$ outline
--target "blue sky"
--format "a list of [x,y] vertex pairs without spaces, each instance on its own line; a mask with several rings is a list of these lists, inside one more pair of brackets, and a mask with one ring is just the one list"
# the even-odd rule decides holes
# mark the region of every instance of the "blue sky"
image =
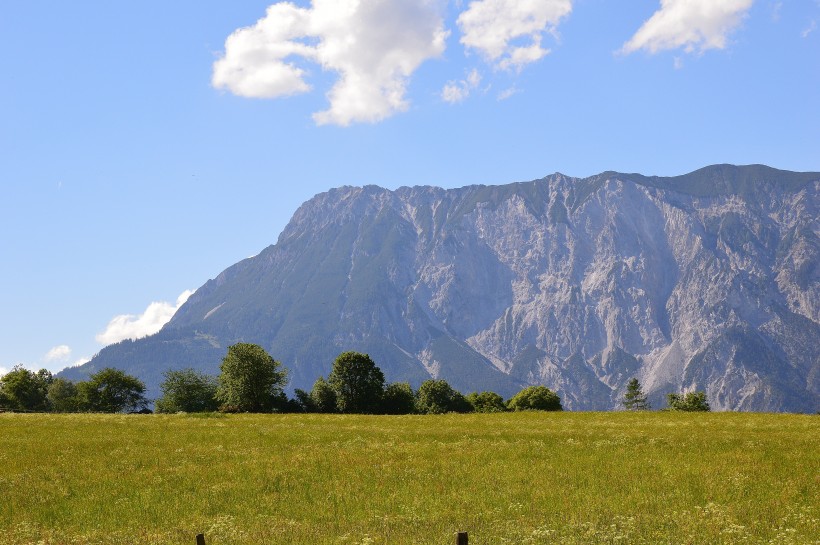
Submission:
[[298,2],[183,0],[48,2],[6,2],[0,10],[0,222],[0,373],[18,363],[55,371],[91,357],[107,343],[152,331],[165,322],[185,295],[232,264],[274,243],[295,209],[312,196],[335,186],[373,184],[382,186],[498,184],[539,178],[556,171],[580,177],[608,170],[675,176],[713,163],[762,164],[796,171],[820,171],[820,0],[450,0],[318,0]]

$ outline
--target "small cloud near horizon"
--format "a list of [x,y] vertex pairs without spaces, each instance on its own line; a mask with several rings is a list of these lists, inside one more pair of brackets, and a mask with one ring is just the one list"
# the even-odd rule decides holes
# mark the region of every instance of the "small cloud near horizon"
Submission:
[[44,361],[49,362],[62,362],[68,360],[72,352],[71,348],[67,345],[60,345],[54,347],[48,351],[44,357]]
[[95,339],[99,344],[107,345],[130,339],[135,340],[158,332],[173,316],[176,312],[188,299],[195,291],[186,289],[177,299],[175,304],[167,302],[152,302],[143,313],[138,315],[126,314],[115,316],[109,323],[104,331],[96,335]]
[[91,358],[84,357],[77,360],[68,366],[67,368],[71,368],[78,367],[87,363],[91,361]]

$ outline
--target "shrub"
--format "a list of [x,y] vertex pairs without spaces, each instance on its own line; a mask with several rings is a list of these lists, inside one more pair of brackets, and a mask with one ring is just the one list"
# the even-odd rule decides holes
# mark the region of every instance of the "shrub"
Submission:
[[466,398],[473,408],[474,412],[486,413],[499,412],[503,412],[507,410],[507,408],[502,397],[498,393],[486,391],[480,393],[474,392],[468,395]]
[[559,411],[563,410],[559,397],[555,392],[544,386],[530,386],[522,390],[507,402],[508,409],[515,411],[528,410],[555,411]]
[[711,410],[704,391],[700,391],[683,394],[671,393],[667,394],[668,406],[668,410],[674,411],[697,412],[707,412]]

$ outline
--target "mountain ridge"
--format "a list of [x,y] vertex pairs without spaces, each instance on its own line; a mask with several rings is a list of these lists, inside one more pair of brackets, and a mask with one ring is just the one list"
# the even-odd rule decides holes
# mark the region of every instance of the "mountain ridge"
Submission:
[[556,173],[538,180],[497,186],[475,185],[447,190],[430,186],[404,186],[392,191],[375,186],[335,188],[317,195],[298,208],[274,245],[230,267],[198,289],[157,336],[107,347],[73,377],[111,363],[137,371],[156,387],[158,371],[193,365],[214,373],[228,345],[238,341],[259,342],[291,370],[291,387],[308,388],[319,375],[326,375],[335,354],[350,349],[370,352],[390,379],[418,383],[429,377],[444,378],[460,390],[491,389],[508,396],[527,384],[545,384],[558,391],[572,409],[616,409],[627,380],[638,375],[657,408],[668,390],[704,389],[717,409],[814,411],[820,408],[820,292],[818,206],[820,173],[795,173],[758,165],[715,165],[673,178],[607,172],[583,179]]

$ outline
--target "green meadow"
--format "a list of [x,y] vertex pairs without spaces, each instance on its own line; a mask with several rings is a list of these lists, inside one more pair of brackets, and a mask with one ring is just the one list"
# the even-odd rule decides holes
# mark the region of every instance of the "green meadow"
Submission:
[[456,531],[469,531],[470,544],[675,544],[820,543],[820,416],[714,413],[566,413],[453,414],[438,416],[241,415],[116,415],[0,414],[0,544],[194,544],[196,534],[204,532],[207,544],[453,544]]

